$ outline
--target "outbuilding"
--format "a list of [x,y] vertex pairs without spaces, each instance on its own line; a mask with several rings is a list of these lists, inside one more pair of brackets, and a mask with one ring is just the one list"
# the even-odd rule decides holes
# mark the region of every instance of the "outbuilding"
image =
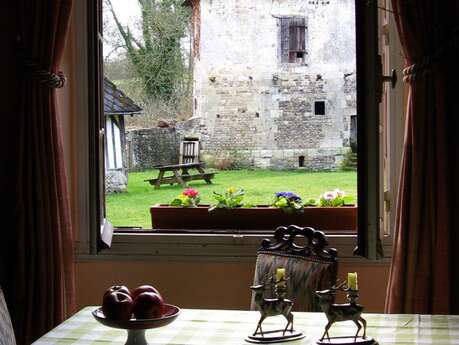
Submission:
[[126,151],[125,126],[124,117],[129,115],[131,116],[143,113],[142,109],[130,98],[124,93],[112,82],[104,77],[104,105],[105,127],[105,181],[106,193],[121,192],[125,191],[127,187],[128,175]]

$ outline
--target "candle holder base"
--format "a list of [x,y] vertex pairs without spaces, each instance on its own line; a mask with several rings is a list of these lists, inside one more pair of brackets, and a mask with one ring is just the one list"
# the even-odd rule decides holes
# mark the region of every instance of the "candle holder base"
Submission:
[[304,338],[306,336],[302,332],[294,330],[287,330],[283,335],[283,329],[279,330],[264,331],[262,336],[262,334],[258,332],[254,335],[250,335],[245,338],[245,341],[252,343],[262,344],[284,342],[296,340]]
[[373,338],[368,336],[364,338],[361,336],[353,337],[355,336],[343,336],[341,337],[335,337],[325,338],[321,340],[317,340],[315,344],[322,345],[376,345],[379,343]]

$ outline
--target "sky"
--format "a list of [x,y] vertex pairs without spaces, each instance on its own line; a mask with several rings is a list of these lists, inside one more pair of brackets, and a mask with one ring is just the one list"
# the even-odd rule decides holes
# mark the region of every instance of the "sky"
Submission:
[[134,23],[136,19],[140,18],[140,11],[137,0],[111,0],[116,13],[123,24],[129,23],[130,24]]

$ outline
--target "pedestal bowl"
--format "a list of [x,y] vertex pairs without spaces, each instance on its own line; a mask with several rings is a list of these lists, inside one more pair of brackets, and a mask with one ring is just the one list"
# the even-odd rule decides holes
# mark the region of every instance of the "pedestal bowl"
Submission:
[[176,319],[180,313],[180,309],[173,305],[165,304],[165,311],[161,317],[152,319],[138,319],[132,318],[129,320],[111,320],[105,317],[101,308],[95,309],[92,313],[93,316],[97,321],[106,326],[114,328],[127,330],[128,336],[125,345],[149,345],[145,337],[145,331],[148,329],[156,328],[168,325]]

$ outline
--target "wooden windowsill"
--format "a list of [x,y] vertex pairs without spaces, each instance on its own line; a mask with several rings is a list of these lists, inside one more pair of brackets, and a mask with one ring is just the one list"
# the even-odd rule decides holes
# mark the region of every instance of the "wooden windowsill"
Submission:
[[[136,232],[132,233],[115,233],[111,248],[103,250],[97,254],[90,254],[85,243],[78,243],[77,261],[108,260],[130,260],[163,261],[199,260],[206,261],[227,261],[246,262],[253,261],[262,239],[271,237],[271,233],[261,234],[255,234],[235,233],[231,234],[175,233],[145,233]],[[353,252],[357,242],[357,235],[328,235],[329,246],[337,249],[340,261],[352,261],[386,264],[391,256],[391,238],[383,239],[385,258],[377,261],[372,261],[354,256]]]

